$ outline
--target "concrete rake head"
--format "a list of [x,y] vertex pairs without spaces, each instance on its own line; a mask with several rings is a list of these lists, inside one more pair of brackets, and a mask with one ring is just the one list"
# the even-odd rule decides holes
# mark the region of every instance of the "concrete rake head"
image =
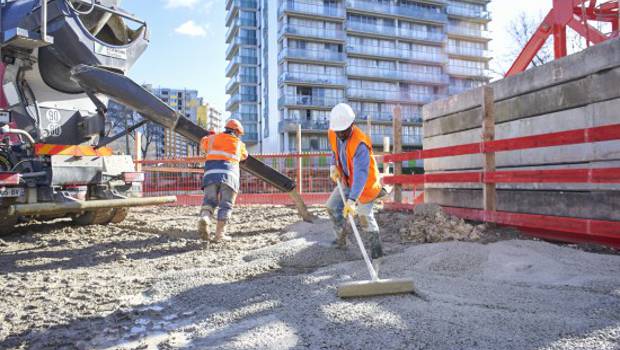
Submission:
[[337,295],[341,298],[366,297],[382,295],[405,294],[403,293],[417,294],[413,281],[410,279],[378,279],[376,280],[354,281],[341,284],[337,287]]

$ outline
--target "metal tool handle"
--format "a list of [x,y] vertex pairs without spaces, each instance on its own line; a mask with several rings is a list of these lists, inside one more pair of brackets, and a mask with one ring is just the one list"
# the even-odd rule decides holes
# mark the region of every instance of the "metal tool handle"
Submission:
[[[379,280],[378,275],[374,268],[365,248],[355,222],[353,215],[348,215],[348,218],[351,225],[357,242],[372,279],[374,281]],[[343,202],[346,206],[346,199],[340,181],[337,181],[337,186]]]

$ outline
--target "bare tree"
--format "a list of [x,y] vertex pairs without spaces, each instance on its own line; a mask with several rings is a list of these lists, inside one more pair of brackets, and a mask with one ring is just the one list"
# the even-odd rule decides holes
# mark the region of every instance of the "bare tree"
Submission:
[[[517,57],[533,35],[534,35],[543,19],[542,15],[531,15],[525,12],[519,12],[516,16],[509,24],[507,30],[516,46],[513,52],[513,57]],[[532,61],[532,66],[540,66],[553,60],[554,56],[552,44],[552,40],[548,39],[542,48],[538,52]]]
[[[505,74],[531,38],[536,32],[544,19],[544,13],[533,14],[526,12],[518,12],[505,28],[513,42],[513,49],[509,52],[496,59],[491,69],[496,75],[501,76]],[[530,66],[539,66],[547,63],[555,59],[552,36],[550,36],[542,47],[534,57]],[[587,48],[586,40],[573,30],[569,28],[567,30],[567,47],[569,55]],[[602,32],[610,31],[601,22],[589,23]]]

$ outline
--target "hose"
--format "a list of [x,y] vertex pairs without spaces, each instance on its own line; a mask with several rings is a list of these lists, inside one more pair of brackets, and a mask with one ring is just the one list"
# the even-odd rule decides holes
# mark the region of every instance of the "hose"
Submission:
[[70,9],[78,14],[83,15],[87,15],[91,13],[95,8],[96,7],[95,0],[90,0],[91,4],[90,8],[86,11],[81,11],[76,9],[71,1],[72,0],[65,0],[65,1]]

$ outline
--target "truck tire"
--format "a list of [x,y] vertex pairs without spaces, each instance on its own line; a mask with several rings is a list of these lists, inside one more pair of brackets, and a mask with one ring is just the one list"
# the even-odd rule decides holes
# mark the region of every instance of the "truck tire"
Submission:
[[110,223],[114,214],[114,209],[97,209],[99,210],[89,211],[84,213],[77,216],[73,217],[73,221],[77,224],[81,226],[98,225],[102,225]]
[[113,209],[113,213],[112,217],[110,221],[111,223],[116,224],[123,222],[126,218],[128,214],[129,210],[128,208],[115,208],[117,209]]
[[13,233],[14,229],[14,227],[17,223],[17,217],[15,216],[10,217],[6,216],[4,216],[0,214],[0,222],[3,224],[0,224],[0,236],[4,236]]

